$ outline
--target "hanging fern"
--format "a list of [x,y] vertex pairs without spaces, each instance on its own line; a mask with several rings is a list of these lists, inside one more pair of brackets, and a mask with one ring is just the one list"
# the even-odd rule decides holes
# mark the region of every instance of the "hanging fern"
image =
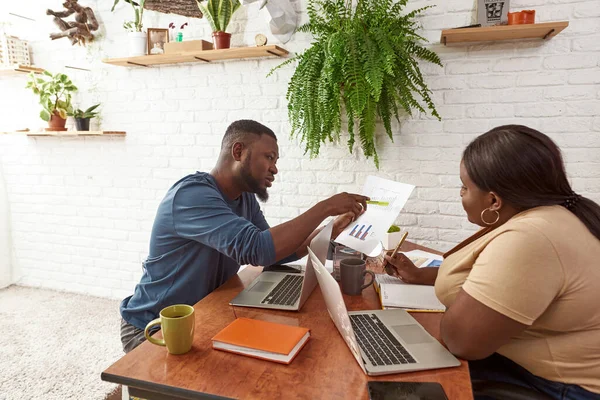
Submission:
[[345,109],[349,136],[348,145],[351,153],[355,142],[355,126],[362,150],[367,158],[373,157],[377,168],[379,164],[375,140],[376,121],[380,118],[389,137],[393,140],[391,125],[392,116],[399,120],[399,109],[403,110],[410,115],[416,110],[426,113],[425,106],[432,115],[440,119],[418,66],[418,59],[442,66],[437,54],[421,46],[425,39],[416,33],[417,24],[413,19],[429,7],[420,8],[405,15],[400,14],[408,0],[359,0],[354,8],[351,0],[309,0],[308,11],[310,22],[300,27],[299,31],[313,34],[314,42],[304,52],[274,68],[271,72],[294,61],[298,62],[295,72],[289,83],[287,94],[289,116],[292,128],[292,136],[299,136],[311,158],[318,156],[321,143],[339,140],[342,127],[342,114]]

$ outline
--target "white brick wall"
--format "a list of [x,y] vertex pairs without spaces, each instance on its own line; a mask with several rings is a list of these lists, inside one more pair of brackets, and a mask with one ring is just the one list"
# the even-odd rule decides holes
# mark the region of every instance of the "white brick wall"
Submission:
[[[100,63],[101,58],[126,56],[127,47],[122,21],[131,17],[131,9],[124,4],[114,13],[109,13],[112,2],[98,1],[94,9],[102,23],[102,39],[86,48],[71,45],[66,39],[49,42],[46,35],[56,29],[41,9],[25,2],[20,14],[34,18],[33,62],[53,72],[65,71],[80,88],[76,101],[84,107],[102,101],[102,119],[91,127],[127,131],[126,138],[33,138],[17,135],[0,135],[0,169],[7,184],[17,283],[120,298],[130,294],[141,273],[141,263],[147,253],[149,234],[156,208],[168,187],[185,174],[213,167],[226,125],[237,118],[255,118],[278,132],[281,151],[280,172],[264,211],[271,225],[296,216],[316,202],[341,190],[358,191],[369,173],[410,183],[418,187],[397,222],[408,227],[412,240],[444,250],[463,239],[475,228],[467,222],[459,200],[458,166],[462,150],[472,138],[499,124],[523,123],[549,134],[563,148],[569,174],[576,190],[600,202],[600,16],[596,1],[566,1],[512,0],[512,9],[535,8],[537,21],[570,20],[570,27],[554,39],[443,46],[438,43],[441,28],[471,24],[473,0],[431,1],[410,1],[410,9],[437,3],[423,18],[424,36],[434,41],[431,46],[444,59],[444,68],[427,65],[423,68],[443,121],[423,115],[394,124],[394,144],[383,133],[380,138],[380,172],[358,152],[348,155],[345,146],[325,146],[319,159],[308,160],[294,138],[290,140],[285,95],[292,68],[286,68],[267,78],[266,73],[281,60],[271,59],[176,65],[157,68],[122,68]],[[24,89],[25,76],[0,77],[0,130],[42,126],[35,97]],[[255,33],[269,33],[264,14],[251,5],[237,15],[234,20],[234,45],[252,44]],[[210,38],[206,21],[146,12],[146,27],[165,27],[170,22],[190,22],[183,38]],[[306,34],[297,34],[284,48],[300,52],[311,40]],[[306,22],[306,0],[293,2]],[[63,68],[67,66],[90,68],[91,72]],[[60,8],[59,0],[48,6]],[[278,42],[268,34],[270,44]]]

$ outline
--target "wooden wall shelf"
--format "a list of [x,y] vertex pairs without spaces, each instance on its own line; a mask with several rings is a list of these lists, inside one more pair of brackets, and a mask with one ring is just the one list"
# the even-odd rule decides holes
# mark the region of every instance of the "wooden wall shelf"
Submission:
[[443,30],[440,41],[445,45],[453,43],[489,41],[497,41],[532,38],[549,39],[555,36],[563,30],[569,25],[569,21],[559,21],[557,22],[551,22],[531,24],[509,25],[505,25],[471,28],[460,28]]
[[253,58],[260,57],[273,57],[271,56],[283,57],[287,56],[288,51],[276,45],[267,45],[269,46],[251,47],[245,47],[215,50],[209,50],[172,54],[150,55],[124,58],[104,59],[104,63],[120,66],[131,67],[137,66],[148,67],[155,65],[173,64],[189,62],[207,62],[231,59]]
[[25,73],[33,72],[37,74],[40,74],[44,72],[44,69],[39,68],[31,66],[21,65],[12,65],[14,66],[6,67],[0,67],[0,75],[7,75]]
[[60,136],[64,137],[79,136],[107,136],[111,135],[122,136],[126,135],[126,132],[122,131],[32,131],[28,132],[15,132],[18,133],[24,133],[28,136]]

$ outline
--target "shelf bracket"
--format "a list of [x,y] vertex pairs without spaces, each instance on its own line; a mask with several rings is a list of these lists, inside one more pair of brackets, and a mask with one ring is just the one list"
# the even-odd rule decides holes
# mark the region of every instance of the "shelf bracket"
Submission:
[[443,45],[447,45],[447,38],[444,34],[443,39]]
[[555,30],[554,28],[550,30],[543,38],[543,39],[547,39]]
[[130,64],[143,67],[147,67],[147,68],[150,66],[142,64],[129,61],[127,61],[127,64]]
[[209,63],[210,61],[211,60],[207,60],[196,56],[194,56],[195,59],[203,61]]
[[268,53],[275,56],[280,57],[281,57],[281,55],[272,51],[268,50],[267,51]]

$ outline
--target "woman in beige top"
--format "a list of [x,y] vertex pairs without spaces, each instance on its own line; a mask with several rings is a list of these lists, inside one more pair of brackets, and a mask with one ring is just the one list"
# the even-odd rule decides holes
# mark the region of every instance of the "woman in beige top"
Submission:
[[525,126],[509,125],[495,128],[472,141],[464,151],[460,169],[462,203],[469,221],[484,228],[445,254],[443,264],[438,268],[416,268],[403,253],[387,261],[395,267],[395,274],[408,283],[435,285],[436,295],[447,308],[441,323],[441,335],[449,350],[459,357],[469,360],[472,378],[509,382],[536,389],[558,399],[600,399],[600,206],[591,200],[574,193],[567,179],[560,150],[548,136]]

